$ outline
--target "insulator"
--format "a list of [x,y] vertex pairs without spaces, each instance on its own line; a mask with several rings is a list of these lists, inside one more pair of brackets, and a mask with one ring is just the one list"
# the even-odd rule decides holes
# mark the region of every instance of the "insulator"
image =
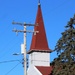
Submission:
[[28,65],[28,62],[27,63]]
[[27,67],[28,69],[28,66]]
[[24,62],[21,63],[24,64]]

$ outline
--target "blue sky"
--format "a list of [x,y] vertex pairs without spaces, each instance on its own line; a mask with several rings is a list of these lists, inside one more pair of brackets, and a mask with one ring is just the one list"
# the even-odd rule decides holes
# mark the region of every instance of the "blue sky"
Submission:
[[[37,11],[38,0],[9,0],[0,0],[0,74],[3,75],[23,75],[23,65],[21,64],[23,56],[22,55],[16,56],[11,55],[14,53],[18,53],[22,52],[20,51],[21,47],[20,49],[20,44],[23,43],[23,33],[18,33],[18,36],[16,36],[16,33],[12,32],[13,27],[14,28],[23,30],[23,27],[18,25],[12,25],[12,22],[13,20],[17,22],[23,22],[30,23],[34,24],[35,22],[36,15]],[[64,27],[67,23],[72,16],[73,18],[73,16],[75,12],[75,0],[41,0],[41,5],[42,11],[44,22],[45,27],[46,31],[47,38],[49,46],[49,48],[53,50],[56,44],[56,43],[61,36],[61,31],[62,33],[65,29]],[[32,33],[27,33],[27,50],[31,49],[30,48],[31,41],[32,35]],[[54,53],[51,53],[50,59],[51,61],[55,58],[57,57],[56,52],[52,52]],[[12,60],[20,60],[20,62],[18,61],[9,62],[1,63],[3,61],[10,61]],[[33,30],[33,27],[27,27],[28,30]]]

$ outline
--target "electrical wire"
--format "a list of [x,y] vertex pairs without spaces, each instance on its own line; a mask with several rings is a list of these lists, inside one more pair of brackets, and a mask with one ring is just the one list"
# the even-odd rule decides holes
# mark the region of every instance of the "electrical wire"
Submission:
[[[12,47],[7,50],[5,50],[7,46],[6,47],[4,47],[4,49],[3,49],[3,53],[2,52],[0,58],[2,58],[5,57],[10,52],[8,50],[13,51],[11,50],[15,46],[15,44],[20,44],[17,42],[16,43],[12,45]],[[8,53],[6,54],[6,51],[8,51]],[[11,41],[13,41],[14,38]],[[7,44],[10,47],[10,45]],[[21,40],[21,39],[20,39]],[[10,41],[9,41],[10,42]],[[10,43],[9,44],[10,44]]]
[[[10,48],[11,43],[10,45],[11,41],[13,41],[15,37],[10,40],[8,40],[7,44],[6,42],[6,47],[4,47],[4,45],[2,50],[0,50],[1,52],[1,54],[0,59],[2,56],[3,58],[5,54],[6,56],[6,51],[8,50],[10,49],[5,50],[7,47],[8,49],[8,45]],[[9,30],[10,26],[9,26],[7,31],[11,32]],[[15,47],[13,45],[15,45],[14,43],[12,46]],[[16,42],[17,44],[19,43],[17,42]],[[21,36],[20,39],[21,41]],[[2,55],[3,52],[3,56]],[[5,34],[6,34],[6,33],[5,32]],[[15,41],[16,41],[16,40],[15,39]],[[11,49],[12,49],[12,48],[11,47]],[[9,52],[10,51],[8,51],[8,52]]]
[[[49,10],[51,11],[49,12],[52,12],[57,9],[59,8],[70,1],[72,1],[70,0],[69,1],[65,1],[54,8]],[[45,12],[44,15],[47,15],[47,12]],[[41,17],[40,15],[39,19]]]
[[19,65],[21,63],[18,63],[18,64],[14,66],[11,70],[10,70],[4,75],[7,75]]
[[[63,3],[57,6],[51,10],[51,11],[55,10],[61,6],[67,3],[68,1],[63,2]],[[70,1],[70,0],[69,0]],[[5,50],[5,49],[4,50]]]
[[[51,9],[50,8],[50,13],[56,10],[70,1],[72,1],[70,0],[69,1],[65,1],[62,3]],[[47,15],[48,11],[43,14],[46,15]],[[41,17],[40,15],[39,19]]]
[[4,61],[0,62],[0,64],[3,63],[13,62],[18,61],[21,63],[21,61],[19,60],[10,60],[8,61]]
[[72,0],[67,0],[57,6],[54,8],[50,10],[53,11],[59,8],[64,5],[70,1]]
[[[8,61],[4,61],[0,62],[0,63],[4,63],[11,62],[20,61],[18,60],[12,60]],[[52,11],[55,10],[61,6],[65,4],[65,2],[61,4],[53,9],[52,10]],[[7,74],[4,75],[6,75],[14,69],[13,67]],[[67,1],[66,2],[67,4]],[[10,47],[10,46],[9,45],[9,47]]]

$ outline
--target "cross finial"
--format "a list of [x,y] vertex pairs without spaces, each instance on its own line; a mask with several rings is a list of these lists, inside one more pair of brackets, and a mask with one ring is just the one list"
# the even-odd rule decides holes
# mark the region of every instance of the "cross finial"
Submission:
[[38,5],[40,5],[40,0],[39,0]]

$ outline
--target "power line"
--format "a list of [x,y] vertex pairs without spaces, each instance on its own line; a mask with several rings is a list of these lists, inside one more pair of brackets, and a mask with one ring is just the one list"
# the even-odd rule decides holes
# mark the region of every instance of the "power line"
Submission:
[[[15,46],[15,44],[19,44],[18,42],[15,42],[15,44],[12,44],[11,48],[10,45],[9,45],[10,43],[7,44],[10,48],[9,49],[5,50],[6,48],[9,48],[6,46],[6,47],[4,47],[4,49],[2,50],[3,52],[1,53],[0,59],[6,56],[10,51],[13,51],[11,49],[13,49],[14,46]],[[9,42],[13,41],[14,38],[10,40]],[[6,54],[7,51],[9,52]],[[20,38],[21,39],[21,38]],[[15,40],[14,40],[15,41]],[[9,50],[9,51],[8,50]]]
[[66,1],[60,4],[54,8],[53,7],[52,11],[55,10],[61,6],[69,2],[71,0],[67,1]]
[[21,63],[18,63],[18,64],[14,66],[11,70],[10,70],[4,75],[7,75],[19,65]]
[[[65,1],[52,9],[50,9],[50,12],[52,12],[56,10],[70,1],[70,0],[69,1]],[[47,13],[46,11],[44,15],[47,15]],[[39,19],[41,17],[40,15]]]
[[65,1],[54,8],[50,10],[52,11],[57,9],[69,2],[70,0],[69,1]]
[[0,62],[0,64],[3,63],[14,62],[19,61],[21,64],[21,61],[19,60],[11,60],[7,61],[4,61]]

